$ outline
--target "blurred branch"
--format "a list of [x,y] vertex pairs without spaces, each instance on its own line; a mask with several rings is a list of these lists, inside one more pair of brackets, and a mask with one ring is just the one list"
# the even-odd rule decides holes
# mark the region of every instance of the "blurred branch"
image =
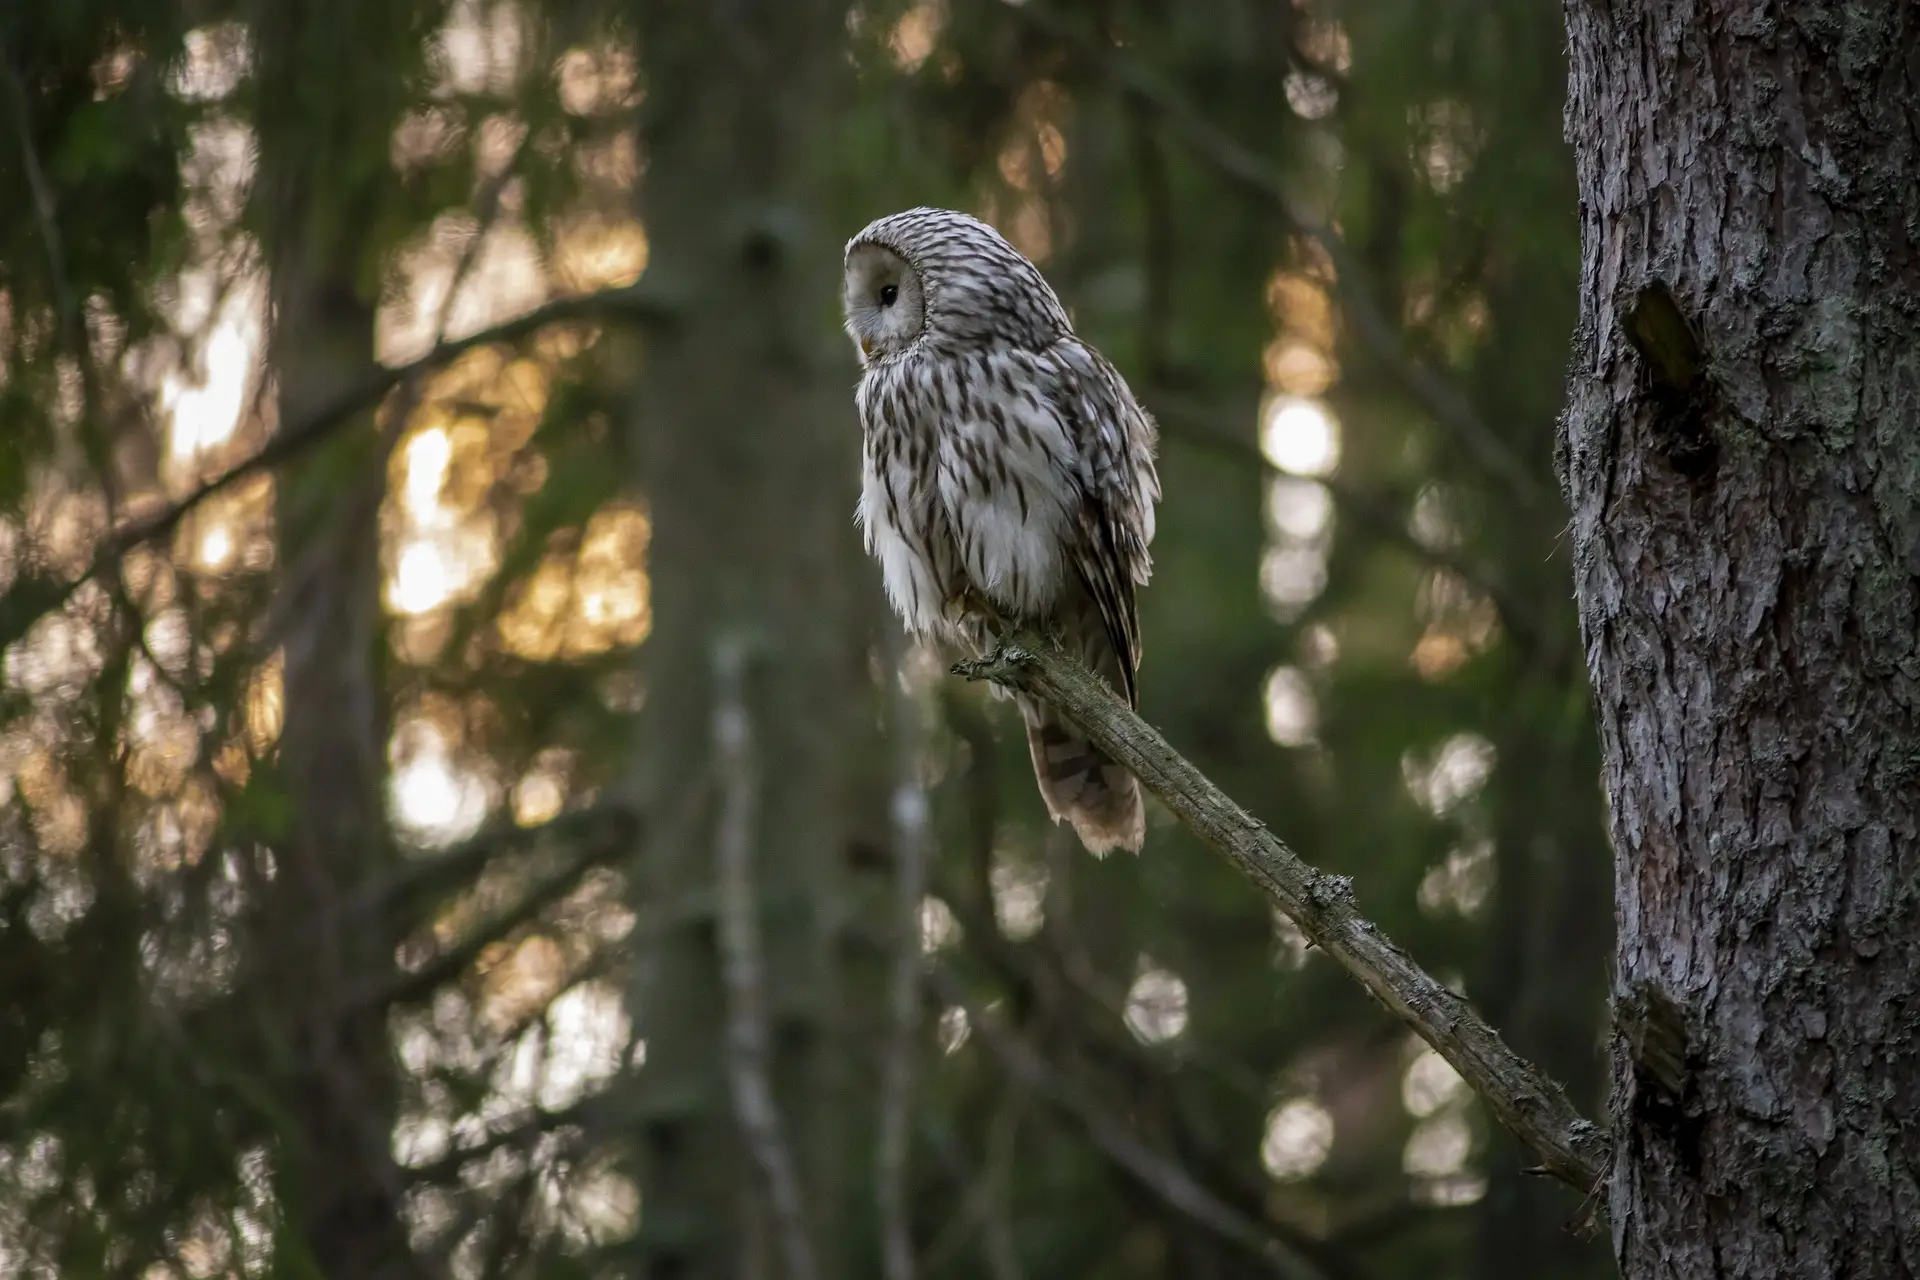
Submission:
[[529,1145],[540,1138],[569,1126],[577,1126],[590,1131],[612,1107],[605,1094],[589,1094],[566,1106],[551,1110],[537,1109],[521,1120],[489,1131],[484,1136],[452,1149],[426,1163],[404,1166],[406,1176],[413,1185],[443,1183],[456,1178],[464,1166],[507,1146]]
[[[587,872],[630,850],[637,830],[637,822],[602,822],[571,859],[539,880],[512,905],[464,932],[457,943],[445,948],[420,967],[383,982],[374,998],[386,1006],[416,1003],[427,998],[474,963],[488,946],[529,922],[571,892]],[[476,869],[499,848],[478,843],[463,847],[461,861]]]
[[993,1280],[1018,1280],[1023,1274],[1013,1227],[1012,1175],[1023,1108],[1019,1098],[1011,1098],[999,1108],[990,1122],[980,1194],[982,1251]]
[[254,474],[281,466],[323,441],[357,414],[376,406],[391,391],[480,347],[521,341],[554,324],[602,320],[659,329],[673,323],[678,311],[672,298],[641,283],[557,299],[466,337],[439,342],[430,352],[404,365],[379,367],[337,393],[308,418],[282,426],[260,450],[220,472],[181,499],[152,514],[133,521],[106,539],[82,575],[63,585],[36,578],[24,579],[0,598],[0,650],[20,639],[40,617],[64,606],[82,583],[108,572],[133,549],[171,534],[197,506]]
[[533,827],[504,824],[481,832],[438,854],[407,859],[384,876],[362,887],[347,902],[348,917],[376,917],[398,912],[411,913],[424,907],[425,902],[470,884],[473,876],[495,859],[522,848],[542,844],[587,847],[594,851],[609,851],[630,845],[639,838],[640,818],[634,810],[620,803],[602,803],[564,813]]
[[[1045,947],[1037,949],[1012,943],[1001,934],[993,921],[947,899],[961,928],[966,949],[1009,988],[1023,993],[1021,1006],[1034,1008],[1050,1029],[1071,1038],[1084,1060],[1116,1068],[1122,1079],[1167,1088],[1180,1070],[1191,1068],[1263,1109],[1271,1103],[1271,1087],[1241,1064],[1193,1043],[1156,1051],[1125,1031],[1126,994],[1106,986],[1077,942],[1057,932],[1050,912]],[[1215,1140],[1169,1104],[1166,1118],[1176,1147],[1188,1153],[1188,1162],[1214,1186],[1235,1186],[1244,1201],[1256,1198]],[[1319,1239],[1293,1228],[1271,1223],[1263,1227],[1332,1280],[1356,1275],[1353,1264]],[[1104,1014],[1106,1018],[1082,1016],[1085,1005]]]
[[[892,968],[889,979],[889,1028],[884,1053],[876,1158],[883,1266],[886,1280],[913,1280],[916,1270],[907,1200],[914,1065],[918,1025],[921,954],[919,915],[926,884],[930,834],[929,801],[921,778],[927,727],[918,695],[898,678],[886,683],[894,704],[898,773],[891,805],[895,883]],[[891,634],[895,669],[912,649],[896,628]]]
[[[67,275],[63,242],[57,223],[55,198],[32,140],[31,110],[23,78],[9,55],[0,62],[0,74],[4,74],[15,114],[22,162],[50,271],[50,281],[60,324],[73,338],[81,325],[74,294]],[[84,333],[79,333],[76,356],[86,354]]]
[[1095,39],[1044,3],[1000,1],[1007,15],[1061,43],[1129,97],[1148,108],[1206,165],[1276,209],[1294,233],[1319,245],[1334,268],[1333,286],[1363,346],[1408,395],[1472,454],[1478,462],[1536,510],[1554,510],[1557,501],[1451,380],[1416,359],[1367,286],[1364,267],[1338,234],[1308,212],[1289,181],[1255,153],[1230,136],[1140,62]]
[[716,886],[731,1087],[741,1133],[764,1177],[789,1280],[812,1280],[818,1273],[804,1215],[799,1183],[771,1086],[766,1004],[752,864],[754,831],[758,804],[758,778],[751,719],[743,690],[746,653],[740,640],[724,639],[714,657],[715,706],[712,724],[720,807],[715,838]]
[[[103,465],[109,448],[100,434],[103,423],[103,396],[93,350],[68,269],[64,240],[58,224],[56,199],[33,141],[31,106],[18,66],[9,57],[0,61],[13,106],[22,162],[45,255],[58,326],[70,351],[80,377],[84,410],[80,433],[83,445],[97,465]],[[141,613],[118,574],[107,583],[113,604],[130,620],[128,639],[149,665],[155,677],[190,704],[186,689],[152,651]],[[101,492],[109,525],[117,519],[115,486],[110,474],[103,477]],[[7,597],[0,597],[0,622],[4,622]]]
[[1485,1101],[1497,1120],[1538,1153],[1547,1172],[1588,1196],[1603,1197],[1608,1144],[1604,1131],[1577,1113],[1558,1084],[1513,1052],[1464,999],[1437,982],[1354,908],[1349,880],[1316,871],[1183,758],[1150,726],[1118,701],[1101,681],[1048,640],[1028,631],[1007,638],[984,660],[956,664],[954,672],[969,679],[986,679],[1048,702],[1075,723],[1102,750],[1128,769],[1201,839],[1236,865],[1320,948],[1436,1050]]
[[[1508,633],[1529,654],[1548,653],[1552,631],[1536,609],[1495,580],[1479,563],[1447,548],[1432,546],[1414,536],[1404,515],[1387,497],[1332,475],[1312,480],[1326,488],[1340,509],[1418,560],[1453,574],[1491,601]],[[1174,438],[1281,475],[1253,440],[1219,425],[1219,416],[1180,393],[1146,388],[1142,397],[1161,428],[1163,437]]]
[[1019,1126],[1031,1095],[1025,1091],[1007,1090],[988,1124],[981,1168],[973,1171],[950,1131],[932,1130],[928,1144],[961,1192],[960,1201],[945,1224],[927,1246],[922,1264],[929,1274],[940,1273],[961,1249],[970,1243],[978,1246],[989,1280],[1024,1280],[1011,1222],[1009,1178]]
[[929,982],[942,1000],[965,1010],[970,1027],[1013,1078],[1080,1124],[1093,1144],[1109,1159],[1178,1214],[1265,1262],[1272,1274],[1295,1280],[1325,1280],[1323,1271],[1266,1232],[1262,1225],[1223,1202],[1167,1155],[1147,1145],[1132,1127],[1098,1107],[1086,1090],[1067,1079],[995,1015],[970,1000],[963,984],[942,968],[929,969]]

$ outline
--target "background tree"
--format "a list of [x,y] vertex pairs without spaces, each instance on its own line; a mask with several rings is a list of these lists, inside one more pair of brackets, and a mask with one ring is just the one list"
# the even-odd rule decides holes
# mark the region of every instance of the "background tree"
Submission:
[[[425,1276],[407,1245],[404,1186],[390,1148],[400,1097],[381,1001],[368,998],[369,978],[384,973],[401,938],[384,909],[342,919],[351,892],[393,867],[383,785],[391,709],[381,692],[380,544],[376,517],[385,488],[384,460],[408,401],[403,390],[380,428],[372,405],[340,422],[315,454],[281,471],[274,504],[277,578],[268,639],[280,652],[281,718],[276,765],[285,808],[270,834],[274,873],[257,881],[245,950],[259,1003],[256,1055],[276,1065],[271,1086],[284,1116],[274,1190],[296,1241],[320,1275]],[[439,15],[430,7],[372,5],[359,9],[270,3],[247,15],[258,68],[253,116],[260,163],[251,192],[265,277],[267,357],[274,377],[276,423],[296,423],[324,412],[337,388],[364,379],[375,365],[377,236],[388,166],[381,152],[417,85],[423,41]],[[392,58],[349,100],[330,87],[383,56]]]
[[0,187],[30,194],[0,210],[0,673],[0,1270],[46,1275],[740,1274],[845,1276],[1604,1275],[1611,1266],[1580,1198],[1537,1178],[1452,1072],[1157,807],[1143,858],[1091,861],[1047,825],[1006,709],[897,642],[850,522],[857,443],[835,282],[842,239],[881,211],[933,202],[982,212],[1032,255],[1163,421],[1165,501],[1143,613],[1147,718],[1319,865],[1352,878],[1360,907],[1597,1111],[1609,895],[1594,751],[1549,465],[1578,267],[1558,16],[1526,4],[694,4],[479,0],[375,6],[357,21],[311,6],[92,0],[0,14]]
[[1920,18],[1908,9],[1859,16],[1830,5],[1733,5],[1715,16],[1659,3],[1567,10],[1574,63],[1567,125],[1579,158],[1584,233],[1583,306],[1563,448],[1580,604],[1607,763],[1622,927],[1617,962],[1612,1218],[1616,1249],[1627,1276],[1907,1275],[1920,1246],[1911,1173],[1920,1145],[1907,1008],[1920,978],[1899,940],[1917,927],[1914,614],[1920,591],[1914,263],[1911,222],[1920,144],[1913,117]]
[[845,99],[844,14],[836,4],[771,0],[727,9],[635,4],[633,18],[646,90],[639,136],[652,177],[639,187],[639,211],[667,281],[684,281],[675,328],[650,346],[629,430],[651,522],[650,575],[658,622],[642,655],[641,787],[654,823],[639,855],[643,898],[670,914],[633,996],[649,1059],[636,1084],[643,1166],[641,1252],[648,1275],[735,1277],[747,1269],[821,1278],[846,1273],[849,1154],[860,1149],[843,1019],[858,1012],[837,942],[854,910],[845,883],[851,844],[885,831],[871,751],[874,680],[861,656],[877,620],[849,518],[857,477],[857,438],[845,429],[847,346],[827,320],[836,292],[837,243],[824,166]]

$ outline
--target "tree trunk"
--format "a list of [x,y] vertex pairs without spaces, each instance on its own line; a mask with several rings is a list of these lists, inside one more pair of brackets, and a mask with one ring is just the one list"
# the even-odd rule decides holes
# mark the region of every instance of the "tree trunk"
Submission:
[[[370,411],[342,424],[328,443],[281,476],[277,496],[280,593],[274,607],[283,658],[284,715],[278,757],[290,811],[260,908],[259,959],[264,1020],[282,1059],[274,1064],[275,1108],[284,1118],[277,1187],[287,1222],[281,1245],[326,1277],[410,1280],[430,1274],[409,1246],[403,1178],[391,1152],[400,1081],[382,1003],[370,997],[392,976],[397,938],[383,920],[345,914],[350,897],[394,858],[385,809],[388,708],[381,672],[379,509],[385,483],[385,451]],[[374,369],[375,310],[360,281],[401,84],[365,72],[369,57],[411,61],[418,37],[405,15],[375,4],[348,7],[284,0],[259,23],[261,167],[255,194],[270,280],[270,356],[281,428],[310,417]],[[394,86],[385,102],[339,91],[348,82]]]
[[[426,1275],[408,1245],[401,1174],[391,1155],[399,1089],[383,1004],[368,997],[391,977],[397,939],[379,920],[343,918],[348,900],[392,858],[385,813],[387,710],[378,670],[380,576],[378,518],[384,468],[370,421],[360,421],[281,483],[279,547],[288,582],[282,602],[284,718],[279,754],[292,816],[263,908],[265,965],[277,1035],[286,1049],[285,1112],[296,1125],[281,1165],[295,1232],[323,1275],[399,1280]],[[336,279],[301,278],[298,271],[275,273],[280,421],[310,413],[367,368],[373,333],[370,309],[346,306],[353,294]]]
[[1581,613],[1602,735],[1616,851],[1618,925],[1612,1223],[1626,1277],[1907,1277],[1920,1265],[1920,693],[1920,6],[1815,0],[1568,0],[1572,82],[1566,127],[1578,157],[1583,223],[1583,305],[1561,450]]
[[762,1140],[743,1138],[730,1076],[730,995],[724,984],[716,888],[717,821],[741,782],[715,752],[716,660],[733,645],[746,653],[739,698],[753,738],[755,816],[747,839],[771,1054],[768,1070],[819,1276],[841,1276],[839,1232],[847,1155],[867,1148],[850,1134],[833,1028],[849,1019],[834,956],[861,743],[870,741],[871,684],[858,605],[861,562],[852,519],[858,452],[851,351],[833,326],[844,229],[825,210],[822,185],[844,66],[844,7],[819,0],[748,0],[727,6],[633,6],[646,87],[640,208],[652,247],[649,273],[685,299],[683,322],[650,346],[630,429],[652,523],[649,557],[655,627],[641,656],[646,686],[638,789],[653,815],[636,880],[642,901],[669,921],[645,959],[633,1001],[648,1053],[640,1079],[642,1202],[639,1274],[693,1279],[788,1275],[793,1242],[769,1193]]

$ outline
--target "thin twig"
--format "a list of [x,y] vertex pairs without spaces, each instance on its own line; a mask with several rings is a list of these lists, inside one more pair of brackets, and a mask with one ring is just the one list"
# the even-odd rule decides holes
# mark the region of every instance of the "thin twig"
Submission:
[[1103,682],[1043,637],[1023,631],[1005,640],[985,660],[957,664],[953,671],[970,679],[987,679],[1045,701],[1066,716],[1102,750],[1128,769],[1201,839],[1236,865],[1320,948],[1436,1050],[1485,1101],[1497,1120],[1539,1154],[1546,1170],[1584,1194],[1603,1195],[1609,1145],[1604,1131],[1578,1114],[1559,1085],[1537,1067],[1514,1053],[1464,999],[1437,982],[1354,908],[1349,880],[1324,874],[1309,865],[1175,751],[1152,727],[1114,698]]
[[1528,468],[1453,382],[1414,357],[1365,284],[1363,265],[1336,232],[1309,213],[1289,182],[1257,154],[1217,127],[1175,89],[1132,58],[1094,40],[1074,23],[1041,3],[1000,0],[1005,13],[1062,43],[1128,96],[1152,109],[1196,156],[1226,178],[1274,207],[1293,232],[1317,244],[1334,267],[1334,286],[1363,345],[1406,393],[1517,495],[1539,510],[1552,510],[1556,502],[1533,469]]
[[723,985],[725,990],[729,1074],[740,1131],[765,1181],[789,1280],[813,1280],[817,1273],[796,1171],[770,1082],[770,1055],[765,990],[752,862],[759,784],[751,718],[744,694],[745,645],[726,638],[715,652],[713,738],[720,801],[715,841],[716,888]]
[[921,952],[919,913],[926,886],[930,828],[928,799],[922,777],[926,724],[919,693],[904,684],[901,660],[912,650],[896,630],[893,643],[896,678],[888,684],[894,704],[894,727],[898,765],[891,810],[895,880],[893,956],[889,987],[889,1030],[884,1059],[876,1157],[883,1268],[887,1280],[913,1280],[916,1271],[908,1203],[908,1187],[912,1101],[918,1025]]
[[1260,1224],[1218,1198],[1170,1157],[1145,1143],[1134,1128],[1101,1109],[1084,1089],[1067,1079],[995,1015],[970,1000],[963,984],[941,968],[930,969],[930,981],[942,1000],[965,1010],[970,1028],[1010,1075],[1059,1111],[1078,1122],[1101,1153],[1182,1216],[1263,1261],[1272,1274],[1296,1280],[1326,1280],[1323,1271],[1269,1233]]
[[254,454],[229,466],[178,501],[146,517],[133,521],[105,540],[82,575],[63,586],[29,578],[0,598],[0,649],[19,639],[39,617],[63,607],[83,582],[112,570],[132,549],[168,535],[199,505],[252,475],[283,465],[322,441],[356,415],[377,405],[391,390],[482,346],[520,341],[554,324],[579,321],[617,321],[655,328],[672,324],[678,311],[671,298],[646,285],[628,285],[557,299],[467,336],[441,342],[423,356],[400,366],[379,366],[338,393],[308,417],[282,427]]

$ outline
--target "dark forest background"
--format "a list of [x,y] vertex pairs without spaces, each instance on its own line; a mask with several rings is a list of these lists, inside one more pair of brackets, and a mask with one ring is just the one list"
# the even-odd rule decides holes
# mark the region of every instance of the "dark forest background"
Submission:
[[1046,822],[1011,709],[900,642],[852,523],[859,443],[838,296],[841,245],[871,217],[919,203],[976,211],[1032,256],[1163,425],[1156,575],[1143,596],[1142,714],[1309,860],[1352,881],[1359,908],[1598,1113],[1611,920],[1610,854],[1551,454],[1576,304],[1577,230],[1560,8],[1517,0],[956,0],[855,4],[813,0],[67,0],[0,11],[0,1274],[32,1276],[1313,1278],[1604,1277],[1613,1266],[1580,1198],[1538,1176],[1447,1066],[1319,955],[1230,868],[1154,808],[1144,855],[1094,860]]

